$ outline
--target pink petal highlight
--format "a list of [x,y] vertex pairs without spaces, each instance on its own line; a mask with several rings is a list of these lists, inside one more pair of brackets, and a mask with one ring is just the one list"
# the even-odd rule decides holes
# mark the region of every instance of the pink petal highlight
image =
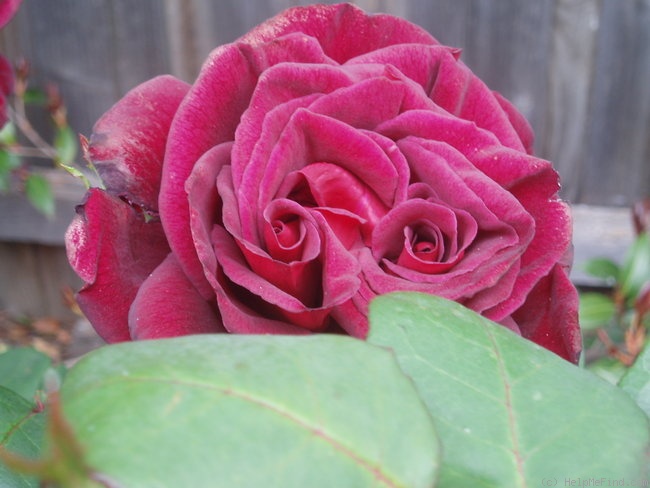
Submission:
[[138,86],[128,93],[98,120],[90,137],[89,154],[109,193],[127,198],[131,202],[151,210],[157,210],[163,160],[168,133],[172,120],[181,101],[189,89],[189,85],[171,76],[160,76]]

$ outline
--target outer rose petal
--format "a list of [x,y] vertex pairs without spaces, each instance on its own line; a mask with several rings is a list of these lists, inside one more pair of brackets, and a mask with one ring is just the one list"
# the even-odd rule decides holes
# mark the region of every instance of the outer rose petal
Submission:
[[342,3],[334,5],[317,5],[291,8],[261,24],[240,39],[240,41],[255,45],[266,42],[293,32],[300,32],[317,38],[325,53],[341,64],[351,58],[389,45],[407,43],[439,44],[430,34],[421,28],[403,19],[384,14],[369,15],[359,8],[349,3]]
[[129,308],[140,286],[145,279],[170,252],[160,223],[153,222],[145,223],[143,216],[126,203],[98,189],[91,189],[84,204],[77,208],[77,214],[66,233],[66,243],[68,258],[75,271],[86,283],[77,296],[79,305],[101,337],[109,343],[130,340],[128,325]]
[[18,10],[23,0],[0,0],[0,27],[2,27],[8,23],[11,20]]
[[0,128],[8,121],[7,112],[7,97],[12,93],[14,81],[13,76],[14,75],[12,67],[8,60],[2,56],[0,56]]
[[215,312],[216,301],[213,305],[202,298],[183,272],[173,254],[170,253],[166,258],[141,285],[129,313],[129,323],[130,335],[133,340],[166,338],[192,334],[225,332],[220,319]]
[[169,133],[159,200],[161,219],[170,244],[186,274],[205,298],[213,297],[213,289],[204,275],[203,268],[195,249],[190,226],[190,210],[184,185],[198,159],[210,148],[221,143],[233,140],[236,127],[248,103],[256,82],[257,76],[243,52],[235,45],[230,44],[216,49],[204,65],[199,76],[176,114]]
[[560,263],[554,266],[548,276],[542,278],[528,295],[524,304],[512,316],[521,330],[522,336],[554,352],[570,362],[577,363],[581,349],[581,335],[578,320],[578,295],[576,289],[568,278],[568,267]]
[[171,76],[159,76],[136,87],[128,93],[98,120],[93,129],[89,150],[91,159],[102,179],[109,193],[118,196],[124,196],[130,201],[151,210],[157,210],[163,160],[167,138],[172,119],[181,101],[189,89],[189,85]]

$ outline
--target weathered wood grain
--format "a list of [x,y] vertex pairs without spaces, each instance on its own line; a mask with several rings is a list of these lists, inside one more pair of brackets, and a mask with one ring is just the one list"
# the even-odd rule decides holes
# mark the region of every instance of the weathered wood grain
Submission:
[[584,157],[586,162],[576,199],[585,203],[618,205],[627,204],[650,193],[650,0],[603,0],[595,53],[595,65],[590,93],[590,107]]

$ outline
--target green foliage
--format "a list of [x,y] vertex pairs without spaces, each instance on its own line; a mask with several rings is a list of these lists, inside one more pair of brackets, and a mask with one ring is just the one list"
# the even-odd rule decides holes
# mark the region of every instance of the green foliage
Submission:
[[583,293],[580,298],[580,303],[579,314],[581,327],[585,330],[589,330],[609,325],[616,315],[616,305],[612,297],[601,293],[592,292],[590,293]]
[[25,181],[25,194],[27,198],[33,206],[47,217],[53,217],[55,210],[55,202],[51,187],[47,179],[38,174],[33,173],[28,175]]
[[627,301],[633,301],[638,295],[645,283],[650,282],[650,234],[643,233],[638,236],[629,250],[620,277],[620,289],[623,296]]
[[621,388],[629,394],[646,413],[650,418],[650,347],[646,347],[644,351],[636,360],[633,366],[627,372],[620,382]]
[[3,149],[0,149],[0,193],[6,193],[11,187],[11,176],[13,171],[20,166],[20,159],[16,156]]
[[641,230],[626,254],[623,266],[619,266],[608,259],[593,259],[586,263],[585,270],[592,275],[606,280],[613,287],[607,292],[583,292],[580,296],[580,320],[585,347],[586,364],[594,373],[616,384],[647,345],[647,325],[650,307],[650,234]]
[[[0,447],[30,459],[36,458],[41,452],[45,422],[45,418],[37,401],[41,397],[40,393],[44,386],[44,380],[53,367],[50,359],[45,355],[30,348],[9,349],[0,355]],[[37,477],[11,471],[0,460],[0,487],[39,487]]]
[[68,125],[67,125],[57,128],[54,141],[54,146],[57,151],[57,159],[59,163],[68,166],[72,165],[74,162],[78,152],[78,147],[77,136]]
[[87,453],[87,463],[121,486],[304,487],[355,487],[394,486],[431,487],[437,472],[438,445],[431,421],[411,382],[401,372],[391,353],[348,337],[322,335],[307,338],[274,336],[220,336],[193,337],[110,346],[95,352],[78,363],[68,375],[61,392],[64,410]]
[[38,88],[27,88],[24,93],[23,96],[24,103],[28,105],[41,106],[45,107],[48,102],[48,97],[46,93],[42,90]]
[[[24,194],[32,206],[47,217],[52,217],[55,211],[54,198],[49,182],[42,176],[35,172],[31,161],[32,157],[50,160],[52,167],[63,169],[83,181],[87,188],[91,185],[84,173],[75,166],[79,145],[75,133],[68,125],[65,106],[56,86],[51,84],[46,91],[36,88],[29,87],[27,77],[29,69],[25,63],[17,69],[13,96],[8,100],[12,106],[8,113],[11,118],[0,131],[0,192],[7,192],[12,189]],[[52,142],[44,139],[27,119],[26,105],[39,107],[48,112],[55,132]]]
[[[122,344],[101,348],[82,359],[67,375],[60,393],[62,414],[56,401],[49,401],[45,440],[31,452],[19,437],[32,428],[31,440],[44,432],[42,416],[20,395],[1,388],[0,400],[13,419],[0,428],[10,450],[32,457],[40,452],[39,462],[11,458],[12,466],[63,486],[165,486],[365,487],[536,487],[545,480],[642,478],[650,445],[648,418],[635,402],[646,406],[649,374],[647,353],[640,358],[621,383],[624,391],[457,304],[431,295],[396,293],[377,298],[371,305],[371,330],[367,343],[346,336],[318,335],[308,337],[208,335]],[[8,486],[38,486],[16,482],[21,475],[5,470],[3,476],[13,476]],[[42,379],[44,364],[34,360],[38,366],[23,369]]]
[[36,396],[38,391],[43,390],[45,374],[52,366],[52,362],[49,357],[29,347],[22,347],[20,348],[10,349],[0,355],[0,386],[4,387],[15,392],[28,401],[33,402]]
[[622,391],[502,327],[453,302],[429,295],[398,293],[380,297],[372,303],[370,342],[393,350],[404,372],[412,378],[434,419],[444,452],[439,487],[516,487],[539,486],[543,479],[641,478],[646,462],[645,455],[650,445],[648,420],[640,409]]
[[[3,448],[15,454],[19,454],[27,458],[35,458],[40,454],[43,437],[45,417],[34,410],[34,405],[16,393],[0,385],[0,453]],[[0,486],[10,488],[35,488],[39,486],[36,476],[10,471],[0,459]]]
[[620,275],[620,268],[618,264],[607,258],[595,258],[588,261],[584,264],[584,271],[592,276],[609,281],[616,282]]

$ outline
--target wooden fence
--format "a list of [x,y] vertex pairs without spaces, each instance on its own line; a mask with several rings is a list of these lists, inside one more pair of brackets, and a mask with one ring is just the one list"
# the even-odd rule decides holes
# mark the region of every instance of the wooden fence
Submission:
[[[387,12],[404,17],[427,29],[443,43],[463,48],[463,60],[490,86],[512,100],[529,119],[537,135],[536,153],[554,162],[563,179],[562,196],[577,205],[623,207],[650,193],[650,0],[360,0],[354,3],[371,12]],[[23,57],[31,62],[34,84],[57,83],[67,104],[71,126],[80,133],[89,134],[95,120],[123,94],[137,84],[160,73],[170,73],[191,82],[207,54],[218,45],[232,41],[258,23],[289,6],[311,2],[279,0],[25,0],[16,18],[0,33],[0,52],[12,59]],[[0,261],[0,308],[29,313],[60,313],[48,296],[62,284],[79,285],[72,272],[65,267],[61,246],[63,232],[81,191],[69,182],[57,184],[59,209],[55,221],[43,220],[16,197],[0,197]],[[611,239],[609,252],[617,253],[629,239],[627,231],[608,236],[579,237],[587,242]],[[37,284],[22,288],[14,286],[20,269],[40,273]],[[600,219],[603,213],[586,211],[587,219]],[[606,222],[603,227],[628,226],[619,222]],[[621,215],[615,208],[605,215]],[[588,223],[583,228],[596,228]]]

